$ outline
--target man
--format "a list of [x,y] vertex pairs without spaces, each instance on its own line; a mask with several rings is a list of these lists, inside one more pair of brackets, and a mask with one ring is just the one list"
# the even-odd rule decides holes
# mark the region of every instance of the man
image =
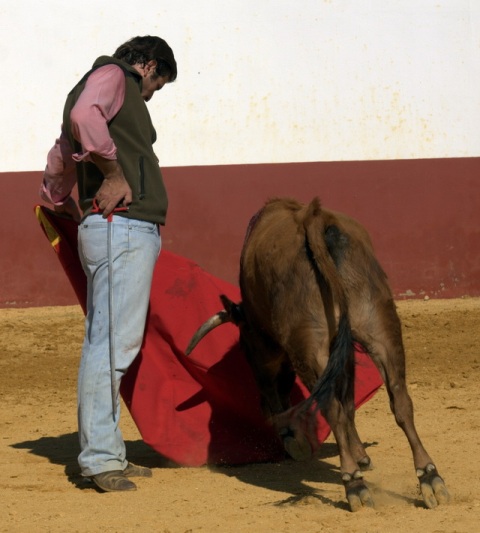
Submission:
[[[161,247],[159,225],[165,224],[167,197],[157,159],[152,148],[156,135],[146,104],[159,89],[176,79],[177,67],[173,52],[166,42],[159,37],[145,36],[134,38],[121,45],[112,56],[99,56],[92,68],[69,93],[65,103],[61,136],[49,153],[40,193],[43,199],[54,204],[56,211],[65,213],[80,222],[78,237],[80,259],[87,277],[88,289],[85,334],[78,380],[78,421],[81,452],[78,459],[83,476],[90,477],[102,491],[127,491],[137,489],[130,477],[152,475],[150,470],[127,462],[124,442],[119,427],[119,388],[121,379],[139,352],[142,343],[154,267]],[[76,182],[78,187],[80,211],[70,194]]]

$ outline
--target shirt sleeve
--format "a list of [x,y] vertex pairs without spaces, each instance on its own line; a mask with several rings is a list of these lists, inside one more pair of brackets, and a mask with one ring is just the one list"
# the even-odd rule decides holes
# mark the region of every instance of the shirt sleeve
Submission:
[[108,122],[113,119],[123,105],[125,94],[125,76],[121,68],[116,65],[106,65],[97,69],[90,75],[82,92],[71,111],[70,116],[73,136],[82,145],[82,152],[73,154],[73,159],[77,161],[90,160],[89,155],[92,152],[110,160],[116,159],[116,147],[109,133]]
[[47,156],[47,164],[43,176],[43,180],[40,189],[40,197],[45,201],[57,205],[62,205],[70,195],[76,181],[75,163],[72,157],[72,150],[69,142],[62,127],[62,131],[60,137],[56,140],[54,145],[50,150]]
[[73,153],[67,136],[63,128],[61,134],[49,152],[40,190],[40,197],[47,202],[56,205],[61,205],[68,199],[76,182],[75,161],[90,160],[90,152],[96,153],[107,159],[116,159],[116,147],[109,134],[108,123],[119,111],[123,105],[125,94],[125,77],[121,68],[116,65],[106,65],[97,69],[90,75],[82,92],[71,112],[72,133],[82,146],[82,152]]

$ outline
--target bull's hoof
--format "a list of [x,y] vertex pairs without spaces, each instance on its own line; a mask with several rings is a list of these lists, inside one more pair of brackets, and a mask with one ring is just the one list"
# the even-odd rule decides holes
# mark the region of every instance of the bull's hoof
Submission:
[[440,504],[447,504],[450,500],[450,496],[443,480],[438,473],[438,472],[434,464],[429,464],[423,469],[417,469],[416,473],[419,480],[422,497],[427,508],[432,509],[436,507]]
[[282,439],[284,448],[288,455],[295,461],[305,461],[311,459],[313,452],[310,444],[306,438],[302,438],[299,433],[295,434],[290,428],[285,428],[281,431],[280,435]]
[[361,471],[365,471],[372,470],[373,468],[373,464],[369,456],[365,456],[357,462],[359,467]]
[[346,473],[342,475],[342,480],[344,484],[348,503],[352,512],[356,512],[366,507],[373,508],[374,504],[373,499],[370,492],[363,479],[362,473],[358,470],[351,474]]

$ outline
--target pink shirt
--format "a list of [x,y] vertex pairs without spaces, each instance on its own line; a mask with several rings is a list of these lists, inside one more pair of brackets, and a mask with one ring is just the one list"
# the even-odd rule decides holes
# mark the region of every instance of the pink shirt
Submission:
[[82,92],[71,112],[72,133],[75,139],[81,143],[82,148],[81,152],[73,153],[62,124],[61,134],[49,152],[40,190],[40,196],[45,202],[61,205],[67,200],[76,182],[75,161],[89,161],[91,152],[111,160],[116,160],[116,147],[109,134],[108,123],[118,112],[123,105],[125,94],[125,77],[121,68],[116,65],[106,65],[97,69],[90,75]]

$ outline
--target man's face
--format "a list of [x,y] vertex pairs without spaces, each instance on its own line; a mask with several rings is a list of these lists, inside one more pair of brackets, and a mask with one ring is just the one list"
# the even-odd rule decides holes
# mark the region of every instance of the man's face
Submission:
[[158,75],[156,72],[152,72],[142,79],[142,88],[141,95],[147,103],[152,97],[155,92],[161,90],[163,87],[169,80],[168,76],[163,77]]
[[162,88],[165,84],[169,82],[169,76],[159,76],[155,70],[157,65],[156,61],[152,60],[143,66],[138,64],[134,65],[134,67],[142,76],[142,86],[141,95],[147,103],[151,99],[154,93]]

